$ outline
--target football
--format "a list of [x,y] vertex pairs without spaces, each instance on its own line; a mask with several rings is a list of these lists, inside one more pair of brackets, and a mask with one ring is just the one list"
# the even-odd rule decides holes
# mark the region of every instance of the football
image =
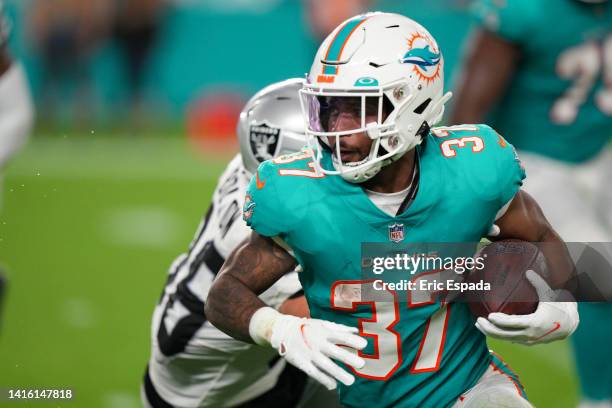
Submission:
[[489,244],[482,248],[477,255],[483,258],[484,267],[480,269],[475,268],[469,272],[466,281],[475,283],[484,282],[490,284],[490,289],[471,293],[468,298],[469,307],[474,315],[480,317],[486,317],[489,313],[498,312],[509,314],[522,315],[533,313],[537,309],[538,299],[537,292],[525,275],[527,270],[533,270],[541,276],[547,276],[546,269],[546,262],[544,256],[538,247],[532,243],[518,240],[504,240]]

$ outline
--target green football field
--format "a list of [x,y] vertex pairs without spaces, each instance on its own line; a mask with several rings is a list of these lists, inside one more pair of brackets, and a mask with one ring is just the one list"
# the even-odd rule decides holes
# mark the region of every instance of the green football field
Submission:
[[[96,407],[138,407],[140,382],[149,352],[149,324],[153,307],[161,291],[167,269],[174,257],[186,248],[208,203],[216,181],[231,153],[196,154],[182,138],[104,137],[85,135],[35,139],[11,164],[5,176],[0,221],[0,261],[11,283],[0,320],[0,387],[38,388],[72,388],[75,394],[74,401],[36,406]],[[575,407],[577,400],[569,343],[560,342],[544,346],[526,347],[497,342],[490,344],[519,373],[536,407]],[[32,404],[5,403],[0,406],[28,406]]]

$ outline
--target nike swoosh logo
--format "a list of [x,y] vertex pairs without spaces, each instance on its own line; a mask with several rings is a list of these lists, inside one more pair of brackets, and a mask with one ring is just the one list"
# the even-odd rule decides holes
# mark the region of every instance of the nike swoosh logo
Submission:
[[301,324],[299,328],[304,342],[309,349],[310,347],[310,346],[304,332],[305,324]]
[[561,326],[559,322],[554,322],[555,327],[554,327],[550,330],[541,336],[535,339],[535,340],[539,340],[548,335],[558,330]]
[[258,190],[260,190],[265,187],[266,181],[264,180],[263,182],[260,180],[258,170],[256,173],[256,185]]

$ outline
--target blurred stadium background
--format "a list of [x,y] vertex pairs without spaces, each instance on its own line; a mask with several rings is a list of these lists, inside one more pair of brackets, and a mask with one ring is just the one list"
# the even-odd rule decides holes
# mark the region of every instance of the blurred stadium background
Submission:
[[[139,407],[139,387],[149,352],[149,320],[171,260],[186,248],[207,205],[219,174],[236,149],[233,133],[237,115],[244,101],[261,86],[289,77],[302,76],[308,69],[323,28],[314,23],[306,1],[296,0],[52,0],[6,0],[6,11],[13,26],[9,49],[26,67],[38,113],[36,128],[29,143],[6,168],[0,218],[0,262],[10,281],[0,324],[0,387],[65,387],[75,389],[75,400],[58,406],[101,407]],[[524,347],[498,342],[491,344],[521,376],[536,407],[573,407],[578,402],[570,348],[565,341],[546,346]],[[380,1],[376,9],[404,12],[429,27],[446,54],[448,88],[469,27],[468,0]]]

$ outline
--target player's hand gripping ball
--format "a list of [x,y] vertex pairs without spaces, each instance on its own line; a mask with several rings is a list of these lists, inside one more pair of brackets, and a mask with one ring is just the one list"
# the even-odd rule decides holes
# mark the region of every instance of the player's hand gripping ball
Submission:
[[470,273],[468,281],[483,279],[491,284],[491,290],[477,294],[480,300],[470,303],[471,310],[478,318],[475,325],[484,335],[529,345],[548,342],[564,338],[574,332],[579,322],[576,302],[568,301],[572,297],[565,291],[552,289],[542,277],[548,275],[544,256],[534,244],[521,241],[500,241],[484,248],[480,255],[487,254],[484,269]]

